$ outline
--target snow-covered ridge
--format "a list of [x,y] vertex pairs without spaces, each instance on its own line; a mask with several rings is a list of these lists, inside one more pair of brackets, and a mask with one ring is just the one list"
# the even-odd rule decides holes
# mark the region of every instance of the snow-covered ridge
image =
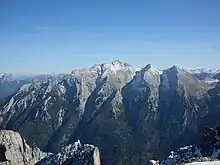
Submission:
[[13,74],[8,74],[4,73],[0,75],[0,81],[1,83],[5,82],[9,82],[14,81],[14,79],[12,75]]
[[86,68],[80,69],[76,69],[71,72],[71,74],[75,76],[79,76],[79,74],[86,73],[97,74],[101,76],[103,78],[107,76],[108,75],[113,74],[117,74],[117,72],[122,71],[131,71],[133,73],[134,71],[132,66],[126,63],[123,63],[117,60],[116,60],[109,63],[104,63],[99,65],[97,64],[90,66]]
[[159,69],[155,67],[151,64],[147,64],[144,68],[141,69],[141,71],[147,71],[152,73],[153,74],[157,74],[155,75],[159,74],[162,74],[162,70]]
[[188,71],[192,74],[196,74],[205,73],[215,74],[220,73],[220,70],[218,69],[215,70],[202,68],[196,68],[192,69],[194,68],[190,68],[186,70]]
[[134,78],[131,82],[132,88],[132,89],[136,90],[137,87],[141,84],[143,80],[147,83],[150,84],[157,84],[156,82],[158,81],[160,76],[159,69],[156,68],[149,64],[144,67],[145,68],[140,68],[137,70],[136,71]]
[[217,79],[212,79],[210,80],[205,80],[205,83],[210,84],[218,83],[220,81]]
[[87,165],[100,165],[100,159],[99,152],[98,148],[92,145],[86,144],[81,144],[81,142],[79,140],[74,143],[67,146],[59,153],[50,155],[45,158],[36,164],[39,165],[53,165],[68,164],[66,163],[73,164],[75,162]]
[[[112,61],[114,62],[99,64],[101,65],[94,65],[87,68],[73,70],[71,75],[58,76],[48,78],[47,82],[34,82],[27,84],[23,85],[13,97],[11,101],[4,108],[3,112],[7,113],[7,112],[11,111],[13,115],[16,111],[16,105],[20,111],[22,111],[32,107],[37,100],[41,100],[41,109],[40,107],[36,114],[36,118],[42,116],[42,112],[45,119],[49,120],[51,116],[47,113],[49,108],[56,102],[55,97],[58,97],[62,100],[66,100],[68,90],[74,86],[76,86],[76,94],[72,99],[80,99],[80,105],[79,109],[84,113],[85,105],[87,100],[91,94],[97,87],[98,83],[106,78],[108,82],[105,82],[105,86],[101,87],[99,91],[99,95],[105,95],[102,100],[105,100],[111,95],[113,91],[120,91],[126,84],[130,82],[133,90],[138,90],[139,86],[144,82],[149,86],[152,91],[151,94],[152,101],[153,99],[155,103],[155,111],[158,106],[159,94],[160,90],[164,92],[168,91],[171,87],[170,80],[171,79],[175,78],[178,73],[182,71],[175,66],[172,67],[163,71],[157,68],[150,64],[147,65],[135,73],[131,65],[117,61]],[[117,92],[114,101],[121,101],[122,99],[121,92]],[[59,113],[57,119],[60,126],[62,122],[61,118],[63,113]],[[17,102],[16,97],[20,99]]]
[[171,151],[171,153],[166,160],[165,160],[161,162],[160,161],[160,165],[174,165],[179,163],[183,163],[189,161],[191,158],[196,157],[201,157],[202,155],[199,149],[195,146],[185,146],[187,147],[183,147],[176,151],[177,152]]
[[133,72],[133,70],[132,66],[126,63],[123,63],[117,60],[115,61],[114,61],[110,63],[105,63],[101,65],[104,70],[107,70],[105,69],[113,71],[115,74],[117,71],[124,70],[129,70]]

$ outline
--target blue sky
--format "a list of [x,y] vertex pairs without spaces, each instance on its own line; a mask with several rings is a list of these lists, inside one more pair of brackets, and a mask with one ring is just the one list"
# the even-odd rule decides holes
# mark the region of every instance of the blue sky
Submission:
[[16,74],[33,74],[49,72],[64,73],[69,73],[72,69],[84,67],[97,63],[107,62],[117,59],[131,64],[135,67],[143,67],[147,64],[150,63],[159,68],[167,68],[174,64],[182,68],[204,67],[213,69],[220,68],[220,0],[114,0],[27,0],[0,0],[0,72],[8,72]]

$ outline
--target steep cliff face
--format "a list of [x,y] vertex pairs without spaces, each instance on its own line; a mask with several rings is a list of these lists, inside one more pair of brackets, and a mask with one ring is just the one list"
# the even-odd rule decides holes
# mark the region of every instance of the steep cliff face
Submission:
[[59,149],[68,144],[70,137],[78,126],[79,122],[83,120],[86,124],[94,119],[104,110],[103,108],[107,103],[112,102],[113,106],[112,113],[114,119],[121,115],[122,110],[122,97],[121,92],[122,88],[133,76],[132,68],[129,64],[124,64],[118,61],[112,61],[114,62],[100,65],[95,65],[91,67],[73,71],[72,74],[59,79],[49,78],[48,82],[34,82],[24,85],[15,93],[7,104],[5,104],[0,114],[1,118],[0,122],[1,128],[13,129],[18,131],[34,145],[39,146],[39,147],[48,151],[59,151]]
[[113,162],[109,160],[113,160],[119,164],[124,164],[128,162],[135,164],[145,164],[150,157],[157,157],[161,158],[167,155],[167,151],[178,146],[186,144],[194,139],[195,135],[198,131],[199,119],[203,117],[208,111],[208,107],[207,103],[209,96],[207,93],[208,89],[206,84],[195,78],[189,73],[174,66],[166,70],[161,71],[151,65],[148,65],[137,72],[133,78],[121,89],[122,101],[121,114],[115,118],[114,103],[110,100],[103,105],[99,114],[92,119],[89,123],[83,122],[84,117],[77,130],[74,132],[73,137],[81,138],[87,142],[99,145],[101,152],[104,153],[103,159],[105,163]]
[[159,127],[161,127],[161,133],[160,135],[163,139],[161,144],[166,148],[170,150],[171,148],[175,148],[181,145],[186,145],[194,139],[194,135],[198,132],[198,127],[200,122],[200,118],[203,118],[208,111],[208,103],[209,96],[207,93],[208,89],[205,83],[201,81],[196,79],[187,72],[178,68],[174,66],[173,67],[163,72],[161,79],[163,85],[160,86],[160,99],[159,108],[160,122]]
[[58,78],[48,78],[48,81],[44,82],[35,81],[22,86],[10,99],[3,107],[0,112],[0,128],[4,128],[16,130],[32,144],[50,152],[58,152],[68,144],[79,139],[86,143],[97,145],[101,153],[101,158],[104,164],[125,164],[128,162],[132,164],[145,164],[150,158],[164,158],[169,153],[170,149],[176,148],[190,143],[195,140],[200,129],[206,124],[215,124],[219,119],[218,107],[219,87],[218,82],[210,85],[204,81],[196,79],[192,74],[175,66],[162,71],[150,65],[146,66],[139,71],[134,73],[131,66],[125,63],[118,61],[99,65],[95,65],[87,68],[74,70],[70,75],[64,75]]
[[11,131],[2,130],[1,132],[0,130],[0,164],[3,165],[33,165],[37,162],[43,158],[47,156],[47,154],[42,152],[39,148],[31,148],[26,142],[19,134],[19,133]]

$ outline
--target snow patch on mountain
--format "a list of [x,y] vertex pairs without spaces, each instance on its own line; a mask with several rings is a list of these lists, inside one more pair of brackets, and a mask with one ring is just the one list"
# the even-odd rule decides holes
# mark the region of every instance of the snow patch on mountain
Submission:
[[217,83],[220,81],[217,79],[210,79],[212,80],[208,80],[204,81],[208,84],[212,84]]
[[133,68],[129,65],[125,63],[123,63],[119,61],[115,60],[117,61],[114,61],[110,63],[105,63],[101,65],[101,69],[103,70],[104,75],[109,74],[107,73],[111,74],[109,73],[117,74],[118,71],[129,71],[133,72]]
[[61,95],[66,93],[67,91],[67,90],[64,86],[63,84],[59,84],[58,86],[59,92],[58,96],[62,96]]
[[28,92],[30,89],[31,84],[32,85],[30,82],[29,84],[25,84],[18,90],[21,92]]
[[182,147],[178,150],[176,152],[172,151],[171,152],[170,156],[164,160],[160,162],[160,165],[168,165],[183,164],[188,162],[192,162],[194,160],[206,161],[209,160],[219,160],[220,158],[220,147],[219,149],[220,139],[219,135],[220,133],[220,127],[216,127],[215,129],[211,128],[206,128],[206,131],[202,133],[199,141],[199,145],[198,146],[194,146],[190,145],[191,146]]
[[61,126],[63,122],[64,114],[65,116],[65,111],[63,107],[62,106],[57,114],[58,118],[58,126]]
[[108,70],[106,70],[102,73],[101,78],[102,79],[103,79],[109,76],[109,74]]
[[52,97],[50,96],[44,101],[44,105],[43,108],[38,110],[35,116],[35,118],[36,118],[40,116],[40,118],[44,121],[46,121],[52,118],[50,116],[48,112],[49,111],[47,111],[50,105],[49,101],[50,101]]
[[4,110],[3,113],[6,113],[10,110],[14,103],[14,97],[12,97],[8,103],[4,106]]
[[139,72],[141,69],[142,68],[137,68],[136,67],[135,72]]
[[180,163],[186,162],[190,159],[194,157],[198,157],[202,156],[202,155],[199,149],[195,146],[185,146],[187,147],[183,147],[176,151],[177,152],[171,151],[171,153],[168,158],[160,163],[160,165],[172,165]]
[[45,101],[44,104],[44,110],[46,111],[49,105],[48,102],[50,101],[51,97],[50,95]]
[[45,92],[44,91],[43,100],[46,96],[46,94],[51,92],[53,87],[52,83],[51,83],[49,80],[48,85]]

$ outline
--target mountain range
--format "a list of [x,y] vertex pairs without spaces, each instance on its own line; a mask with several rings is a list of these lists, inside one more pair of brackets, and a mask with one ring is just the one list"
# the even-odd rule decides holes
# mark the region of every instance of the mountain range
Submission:
[[17,91],[23,84],[28,83],[28,81],[20,79],[16,79],[11,75],[13,74],[7,74],[5,73],[0,76],[0,103],[4,102],[6,98]]
[[[151,159],[161,160],[167,157],[171,150],[190,144],[196,144],[198,141],[199,133],[207,126],[213,127],[219,124],[220,118],[219,108],[220,106],[220,90],[219,73],[199,72],[187,71],[176,66],[163,70],[158,69],[149,64],[138,71],[134,71],[133,67],[129,64],[118,61],[96,65],[86,68],[73,70],[71,74],[47,76],[46,79],[34,78],[16,86],[14,90],[2,95],[2,89],[0,93],[3,99],[0,109],[0,129],[7,129],[19,132],[32,146],[38,147],[45,152],[59,152],[64,149],[67,145],[74,142],[79,139],[84,143],[93,144],[99,148],[101,157],[101,162],[106,165],[143,165]],[[0,81],[0,87],[5,84],[8,84],[8,81]]]

